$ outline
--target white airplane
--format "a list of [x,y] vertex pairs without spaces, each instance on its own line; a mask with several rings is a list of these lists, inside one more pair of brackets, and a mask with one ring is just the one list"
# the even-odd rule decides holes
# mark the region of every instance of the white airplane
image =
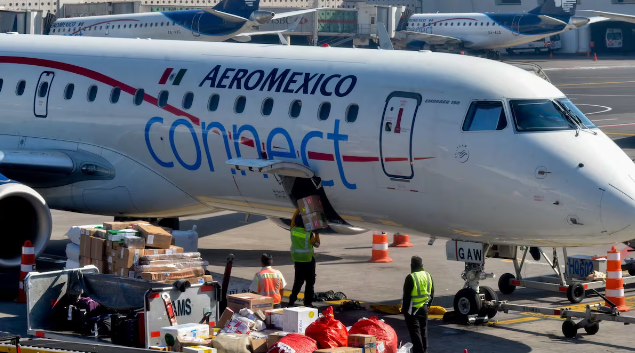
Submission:
[[579,28],[587,24],[607,20],[601,17],[574,17],[577,0],[546,0],[543,4],[527,13],[440,13],[414,14],[400,25],[406,29],[397,32],[396,45],[403,48],[436,50],[441,49],[456,51],[464,50],[476,54],[486,53],[487,57],[493,59],[500,59],[500,54],[495,49],[510,47],[530,42],[570,30]]
[[[259,0],[223,0],[212,9],[188,10],[179,11],[140,13],[131,14],[66,18],[58,19],[50,28],[48,35],[71,36],[104,37],[133,38],[202,41],[224,41],[231,39],[241,42],[249,42],[254,35],[278,34],[294,31],[302,17],[300,15],[316,11],[316,9],[310,9],[293,11],[276,14],[270,11],[259,10]],[[268,22],[275,17],[277,18],[300,16],[291,27],[285,30],[267,31],[253,31],[259,26]]]
[[298,198],[316,194],[321,197],[331,231],[351,235],[370,229],[449,239],[450,254],[466,264],[466,288],[456,294],[463,315],[479,312],[492,289],[478,285],[484,273],[484,260],[493,246],[563,247],[614,243],[635,239],[635,164],[556,87],[525,70],[491,60],[441,53],[380,50],[373,52],[352,49],[211,43],[203,47],[194,42],[0,34],[0,111],[0,171],[9,179],[0,186],[0,214],[5,235],[0,253],[0,266],[19,265],[21,246],[26,239],[33,241],[37,255],[43,251],[52,231],[49,208],[120,217],[173,219],[220,209],[264,215],[281,223],[292,215]]

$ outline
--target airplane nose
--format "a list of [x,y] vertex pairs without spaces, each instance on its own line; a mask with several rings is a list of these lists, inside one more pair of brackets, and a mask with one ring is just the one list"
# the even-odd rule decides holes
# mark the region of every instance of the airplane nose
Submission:
[[603,193],[601,201],[601,219],[605,230],[611,234],[634,227],[635,219],[635,181],[629,174],[625,177],[618,177],[610,182]]
[[576,27],[579,28],[589,23],[590,21],[590,19],[585,17],[573,17],[570,19],[570,23]]

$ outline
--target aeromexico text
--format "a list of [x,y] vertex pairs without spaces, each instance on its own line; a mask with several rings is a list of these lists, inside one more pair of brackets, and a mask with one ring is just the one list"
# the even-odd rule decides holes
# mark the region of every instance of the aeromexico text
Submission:
[[198,85],[201,87],[207,84],[212,88],[243,89],[248,91],[257,90],[261,91],[290,93],[297,94],[320,94],[324,96],[331,96],[344,97],[351,93],[357,82],[357,77],[353,75],[343,76],[339,74],[334,74],[330,75],[324,74],[298,72],[287,69],[284,70],[275,68],[267,72],[264,70],[254,70],[230,68],[222,68],[221,65],[216,65]]

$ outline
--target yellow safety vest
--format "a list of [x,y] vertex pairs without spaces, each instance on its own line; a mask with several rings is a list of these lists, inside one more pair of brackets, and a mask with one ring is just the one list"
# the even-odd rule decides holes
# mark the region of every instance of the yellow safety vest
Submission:
[[313,246],[310,241],[310,232],[307,232],[304,228],[298,227],[294,227],[291,231],[291,248],[290,248],[292,260],[295,262],[311,262],[313,258],[314,251]]
[[429,274],[425,271],[419,271],[417,272],[411,273],[411,278],[412,276],[414,282],[414,286],[411,295],[412,307],[417,309],[422,307],[428,303],[432,289],[432,280]]

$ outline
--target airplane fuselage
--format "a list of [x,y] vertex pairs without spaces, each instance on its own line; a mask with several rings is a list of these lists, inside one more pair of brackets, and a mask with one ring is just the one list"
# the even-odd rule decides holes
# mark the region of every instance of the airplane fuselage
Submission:
[[[200,43],[67,37],[2,35],[0,50],[3,88],[0,92],[0,150],[77,151],[106,160],[115,171],[112,179],[71,181],[64,185],[36,188],[53,208],[98,214],[138,217],[173,217],[204,213],[214,208],[289,218],[295,209],[278,177],[233,168],[226,160],[269,159],[290,161],[309,167],[321,178],[326,197],[338,215],[353,226],[484,242],[536,245],[582,245],[607,243],[635,238],[630,226],[634,207],[622,194],[635,195],[635,167],[630,159],[598,129],[578,131],[572,128],[520,131],[511,104],[517,101],[538,100],[542,105],[565,96],[551,84],[521,69],[493,61],[449,54],[219,43]],[[481,107],[484,118],[493,111],[501,116],[495,128],[469,132],[462,127],[472,107]]]

